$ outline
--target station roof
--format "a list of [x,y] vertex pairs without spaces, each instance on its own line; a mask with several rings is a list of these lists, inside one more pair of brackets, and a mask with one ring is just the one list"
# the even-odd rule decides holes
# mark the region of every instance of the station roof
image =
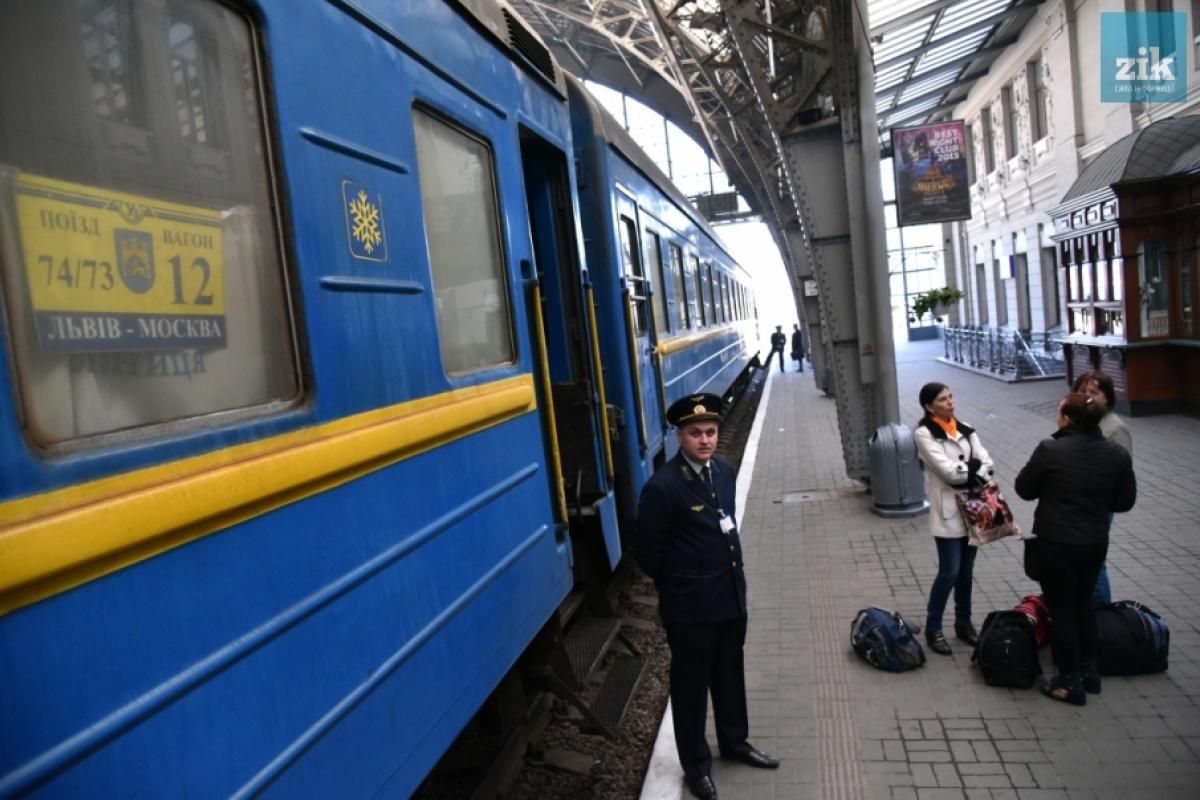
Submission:
[[[693,96],[696,81],[667,45],[669,21],[679,19],[690,32],[696,50],[719,55],[731,32],[712,22],[725,3],[720,0],[506,0],[549,44],[564,69],[580,77],[598,81],[637,96],[690,133],[720,160],[720,154],[704,113],[699,113]],[[945,120],[1006,47],[1014,43],[1042,0],[866,0],[875,75],[875,105],[882,148],[889,148],[889,128]],[[777,20],[794,12],[795,0],[773,0],[770,6]]]
[[986,74],[993,61],[1016,40],[1042,0],[868,0],[868,11],[875,76],[876,119],[885,144],[887,129],[948,119],[954,107],[965,100],[973,84]]

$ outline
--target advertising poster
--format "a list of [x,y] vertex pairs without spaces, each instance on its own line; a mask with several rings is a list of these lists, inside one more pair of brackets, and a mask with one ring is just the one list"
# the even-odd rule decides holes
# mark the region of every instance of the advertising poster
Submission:
[[965,124],[961,121],[892,129],[893,159],[896,182],[898,221],[901,226],[944,222],[970,218],[970,201],[967,174]]

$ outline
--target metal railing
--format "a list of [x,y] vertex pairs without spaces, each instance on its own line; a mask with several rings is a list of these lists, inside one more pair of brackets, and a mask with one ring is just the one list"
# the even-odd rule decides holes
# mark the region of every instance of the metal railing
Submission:
[[944,330],[944,355],[947,360],[963,364],[978,370],[992,372],[1002,376],[1012,376],[1018,380],[1065,374],[1065,364],[1060,343],[1054,341],[1048,333],[977,327],[947,325]]

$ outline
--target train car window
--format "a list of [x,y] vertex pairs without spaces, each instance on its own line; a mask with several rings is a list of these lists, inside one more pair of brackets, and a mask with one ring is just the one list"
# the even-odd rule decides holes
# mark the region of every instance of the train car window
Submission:
[[691,272],[694,276],[694,293],[689,299],[689,307],[694,327],[704,327],[706,320],[703,295],[703,273],[701,265],[696,256],[691,256],[689,262]]
[[634,301],[634,320],[635,335],[641,336],[647,328],[647,322],[644,298],[644,275],[638,246],[637,229],[633,220],[623,215],[620,218],[619,231],[623,269]]
[[728,287],[728,277],[723,273],[719,275],[722,305],[722,317],[723,321],[728,322],[731,318],[729,298]]
[[647,228],[646,233],[649,258],[649,268],[653,299],[653,311],[656,329],[660,336],[666,333],[671,329],[668,321],[669,311],[669,304],[667,295],[661,246],[661,236]]
[[443,367],[449,375],[460,374],[515,361],[511,314],[501,241],[494,167],[490,148],[482,141],[419,108],[413,111],[420,189]]
[[42,446],[55,446],[131,429],[153,432],[156,426],[218,413],[268,413],[298,400],[301,387],[279,238],[254,32],[248,19],[219,3],[176,0],[45,0],[38,3],[0,3],[0,94],[12,112],[0,116],[0,265],[9,344],[28,437]]
[[707,267],[709,289],[711,317],[712,322],[717,325],[721,320],[721,303],[719,291],[719,272],[714,273],[713,265],[710,262]]
[[688,301],[684,276],[683,253],[679,246],[672,243],[669,245],[670,257],[670,267],[675,298],[674,330],[684,330],[690,327],[690,320],[688,314]]

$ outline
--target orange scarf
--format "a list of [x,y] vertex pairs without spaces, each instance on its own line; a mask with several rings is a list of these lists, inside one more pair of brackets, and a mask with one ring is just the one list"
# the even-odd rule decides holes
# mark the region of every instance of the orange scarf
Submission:
[[951,418],[950,422],[944,422],[938,417],[931,415],[930,418],[933,422],[943,429],[952,440],[957,439],[957,422],[955,418]]

